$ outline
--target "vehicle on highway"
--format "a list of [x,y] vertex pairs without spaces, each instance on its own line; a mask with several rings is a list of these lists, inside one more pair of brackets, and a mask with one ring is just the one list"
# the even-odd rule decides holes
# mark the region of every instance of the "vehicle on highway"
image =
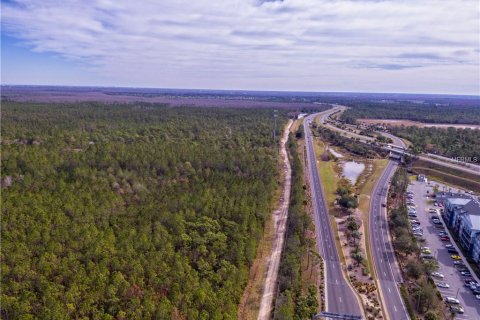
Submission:
[[443,279],[444,277],[444,275],[438,272],[432,272],[431,275],[432,276],[434,277]]
[[451,255],[451,258],[454,260],[461,260],[462,258],[460,256],[456,255]]
[[460,301],[458,299],[451,297],[446,297],[445,300],[447,303],[452,304],[460,304]]
[[436,283],[436,286],[440,288],[449,288],[450,286],[450,285],[444,282],[438,282],[440,283]]

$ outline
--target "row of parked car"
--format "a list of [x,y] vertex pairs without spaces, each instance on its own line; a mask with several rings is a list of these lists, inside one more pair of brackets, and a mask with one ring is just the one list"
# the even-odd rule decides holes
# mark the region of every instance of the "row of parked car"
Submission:
[[[450,238],[440,218],[440,208],[430,208],[429,211],[432,224],[439,230],[438,235],[441,241],[445,243],[445,247],[450,254],[455,266],[462,276],[470,277],[471,275],[466,267],[461,260],[462,260],[458,252],[455,247],[451,242]],[[420,226],[420,223],[417,218],[416,204],[415,205],[413,192],[409,191],[407,193],[407,209],[413,235],[417,237],[419,240],[423,240],[423,230]],[[464,313],[464,310],[458,299],[451,297],[446,297],[445,300],[448,305],[452,313]],[[421,246],[421,258],[427,260],[435,259],[430,248],[426,246]],[[432,272],[431,276],[439,280],[444,279],[444,275],[439,272]],[[450,288],[449,284],[445,282],[436,282],[437,287],[442,288]],[[480,293],[480,285],[473,283],[472,286],[478,291],[474,291],[474,295]],[[436,207],[442,207],[437,204]],[[476,297],[480,299],[480,296]]]
[[[432,223],[436,226],[440,226],[443,230],[438,233],[441,241],[445,242],[445,247],[450,254],[453,261],[453,265],[459,273],[461,277],[465,277],[464,282],[465,286],[471,289],[476,298],[480,300],[480,284],[479,284],[471,278],[471,274],[469,270],[462,260],[462,258],[456,248],[451,242],[447,232],[446,232],[442,222],[439,215],[442,209],[430,208],[429,212],[431,216]],[[450,310],[455,313],[464,313],[464,310],[460,303],[458,299],[451,297],[446,297],[445,300],[450,306]],[[434,202],[434,206],[442,207],[442,205]]]

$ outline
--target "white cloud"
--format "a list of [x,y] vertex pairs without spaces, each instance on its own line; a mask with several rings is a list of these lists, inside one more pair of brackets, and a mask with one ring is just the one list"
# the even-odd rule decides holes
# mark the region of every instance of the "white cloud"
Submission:
[[[168,87],[191,87],[312,90],[351,90],[384,91],[386,81],[390,90],[396,86],[409,91],[441,91],[469,88],[469,93],[478,93],[479,54],[479,4],[477,0],[401,0],[393,1],[296,0],[274,1],[246,0],[224,0],[100,1],[21,0],[2,4],[2,24],[4,31],[22,40],[38,52],[51,52],[82,63],[101,77],[107,84]],[[447,71],[456,76],[449,81],[439,73]],[[423,76],[420,84],[417,79],[420,72]],[[372,78],[359,85],[366,76]]]

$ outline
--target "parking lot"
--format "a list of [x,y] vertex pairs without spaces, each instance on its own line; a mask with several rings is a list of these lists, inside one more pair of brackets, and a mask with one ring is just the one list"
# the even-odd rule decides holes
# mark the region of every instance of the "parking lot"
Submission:
[[[407,189],[413,193],[412,199],[415,204],[417,215],[416,219],[420,222],[420,226],[423,230],[423,237],[426,241],[419,246],[428,246],[432,254],[438,260],[439,266],[438,272],[445,277],[432,277],[436,283],[445,283],[450,287],[442,288],[437,286],[444,299],[450,297],[458,299],[464,310],[464,314],[456,314],[456,319],[480,319],[480,300],[475,297],[471,290],[464,285],[465,279],[472,278],[480,283],[479,279],[475,275],[470,269],[472,275],[469,277],[462,276],[459,271],[455,268],[454,261],[451,257],[452,253],[449,253],[445,245],[451,243],[461,257],[461,261],[469,268],[465,259],[451,237],[447,228],[444,228],[446,235],[452,241],[441,241],[439,234],[442,230],[440,225],[435,225],[432,221],[432,216],[437,214],[431,212],[430,208],[441,209],[433,205],[431,196],[434,192],[433,185],[439,185],[441,191],[444,185],[431,181],[430,185],[423,182],[416,181]],[[443,222],[438,213],[438,218]]]

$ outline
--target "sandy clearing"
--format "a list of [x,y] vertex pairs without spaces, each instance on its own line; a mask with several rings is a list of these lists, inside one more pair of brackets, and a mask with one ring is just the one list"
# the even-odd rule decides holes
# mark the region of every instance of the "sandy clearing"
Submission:
[[286,145],[291,127],[293,123],[290,119],[287,127],[284,132],[281,142],[281,154],[284,164],[284,183],[284,192],[279,205],[273,213],[275,232],[274,230],[275,237],[271,254],[267,261],[264,262],[268,264],[267,275],[265,280],[263,292],[261,300],[259,313],[257,319],[262,320],[267,320],[271,318],[272,304],[276,288],[278,274],[285,236],[288,213],[288,208],[290,199],[291,187],[291,168],[286,149]]

